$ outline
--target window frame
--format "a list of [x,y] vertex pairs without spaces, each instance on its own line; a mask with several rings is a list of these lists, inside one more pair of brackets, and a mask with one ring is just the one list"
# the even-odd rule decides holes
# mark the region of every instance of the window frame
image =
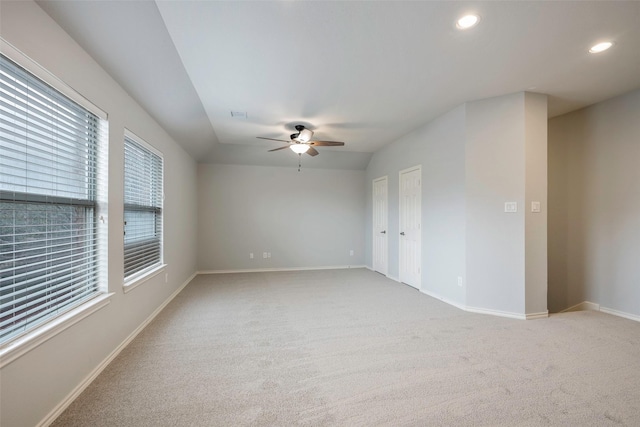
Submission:
[[126,179],[126,153],[125,146],[128,140],[138,145],[143,149],[158,157],[161,163],[160,198],[160,208],[151,206],[144,208],[137,207],[131,210],[137,210],[152,211],[160,214],[160,222],[159,231],[160,235],[159,244],[159,260],[156,262],[128,276],[124,276],[124,263],[123,266],[123,290],[126,293],[145,283],[154,277],[165,271],[166,267],[164,260],[164,182],[165,161],[163,153],[125,127],[123,142],[123,247],[123,262],[125,258],[124,252],[127,246],[124,240],[126,230],[125,213],[127,209],[127,204],[124,196],[127,184]]
[[54,89],[62,95],[94,115],[100,120],[103,133],[96,149],[97,156],[96,173],[93,183],[97,188],[94,200],[82,199],[71,199],[67,197],[47,196],[42,194],[11,192],[12,196],[11,200],[15,202],[41,203],[46,202],[52,206],[74,206],[92,208],[95,223],[92,242],[96,245],[97,251],[95,265],[97,277],[95,290],[86,298],[65,306],[61,306],[59,312],[9,338],[0,345],[0,369],[46,341],[109,304],[114,293],[108,293],[108,259],[107,255],[108,233],[106,222],[107,213],[108,183],[105,177],[108,169],[108,155],[109,133],[108,115],[79,93],[5,40],[0,37],[0,53],[36,78]]

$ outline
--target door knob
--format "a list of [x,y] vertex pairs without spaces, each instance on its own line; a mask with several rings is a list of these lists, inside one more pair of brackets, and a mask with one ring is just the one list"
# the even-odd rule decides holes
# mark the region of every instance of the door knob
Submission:
[[386,234],[386,230],[384,230],[379,233],[383,234]]
[[402,232],[399,234],[403,236],[406,234],[403,232]]

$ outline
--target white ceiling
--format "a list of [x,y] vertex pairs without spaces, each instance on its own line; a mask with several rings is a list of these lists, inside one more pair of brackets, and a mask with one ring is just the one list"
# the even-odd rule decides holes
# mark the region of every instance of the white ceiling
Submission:
[[[431,2],[218,1],[42,1],[38,3],[199,161],[292,166],[297,160],[290,150],[266,153],[280,143],[257,140],[256,136],[287,139],[295,124],[302,123],[315,130],[317,139],[346,141],[345,148],[320,147],[321,156],[303,158],[307,167],[365,168],[372,152],[465,102],[527,90],[549,94],[549,117],[562,114],[640,87],[640,2],[558,2]],[[456,29],[454,20],[468,11],[481,15],[479,26],[465,32]],[[587,54],[588,47],[604,39],[615,41],[613,49],[598,55]],[[246,111],[247,119],[232,119],[230,111]]]

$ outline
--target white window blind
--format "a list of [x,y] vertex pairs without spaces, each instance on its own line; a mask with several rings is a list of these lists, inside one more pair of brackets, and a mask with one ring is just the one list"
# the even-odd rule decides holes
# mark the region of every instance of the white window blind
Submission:
[[105,143],[106,135],[105,121],[67,97],[3,55],[0,55],[0,345],[25,332],[101,293],[99,282],[99,258],[96,209],[98,186],[99,145]]
[[124,146],[124,234],[124,271],[125,281],[129,281],[162,264],[162,236],[163,158],[128,133],[126,134]]

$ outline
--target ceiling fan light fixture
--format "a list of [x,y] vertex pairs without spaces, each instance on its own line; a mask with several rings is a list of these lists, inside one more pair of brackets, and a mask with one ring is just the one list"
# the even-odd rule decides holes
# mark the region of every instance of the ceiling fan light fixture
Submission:
[[299,133],[299,134],[296,139],[296,140],[300,142],[305,143],[310,141],[313,135],[313,131],[309,130],[310,129],[303,128]]
[[297,154],[301,154],[305,153],[309,150],[310,146],[307,144],[301,143],[297,143],[299,144],[294,144],[290,145],[291,150]]

